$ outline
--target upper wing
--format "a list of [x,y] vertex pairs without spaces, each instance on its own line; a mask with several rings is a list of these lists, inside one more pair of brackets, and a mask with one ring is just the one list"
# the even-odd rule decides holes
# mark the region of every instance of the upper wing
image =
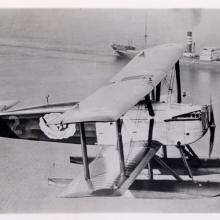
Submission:
[[94,93],[82,101],[76,106],[50,122],[47,124],[72,123],[86,121],[115,121],[147,94],[149,94],[153,89],[169,72],[182,55],[183,47],[177,44],[167,44],[148,49],[142,51],[138,54],[116,75],[110,80],[109,84],[99,89]]
[[142,51],[133,58],[122,70],[111,79],[111,82],[118,82],[122,80],[126,80],[128,78],[135,78],[143,76],[147,76],[151,75],[152,76],[152,80],[156,82],[156,84],[158,84],[160,79],[165,77],[166,75],[182,55],[183,51],[183,46],[178,44],[165,44],[163,45],[162,45],[151,48],[146,49]]

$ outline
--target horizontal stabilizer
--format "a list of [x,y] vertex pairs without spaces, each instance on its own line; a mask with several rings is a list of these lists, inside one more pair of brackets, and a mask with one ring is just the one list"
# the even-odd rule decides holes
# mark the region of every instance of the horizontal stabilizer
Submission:
[[82,172],[77,176],[59,196],[59,197],[74,198],[80,197],[99,196],[118,196],[122,195],[129,187],[134,181],[140,172],[145,168],[147,164],[156,153],[159,149],[161,145],[157,142],[153,142],[151,149],[147,147],[145,142],[141,141],[137,142],[130,142],[124,145],[125,164],[126,170],[126,176],[122,176],[120,170],[120,164],[118,152],[116,146],[107,147],[102,149],[96,159],[89,165],[91,178],[86,181],[84,177],[84,173]]

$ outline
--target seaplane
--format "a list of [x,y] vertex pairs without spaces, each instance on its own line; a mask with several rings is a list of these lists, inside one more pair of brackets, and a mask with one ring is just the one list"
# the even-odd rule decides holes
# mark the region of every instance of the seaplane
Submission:
[[[177,148],[183,165],[189,177],[194,181],[190,164],[191,160],[198,162],[198,166],[202,165],[200,159],[190,145],[204,136],[210,130],[209,156],[211,156],[214,143],[215,127],[213,108],[211,103],[203,106],[182,103],[182,97],[179,60],[183,53],[184,49],[182,45],[171,43],[148,48],[141,51],[110,80],[103,86],[83,100],[77,102],[50,104],[16,109],[16,101],[0,102],[0,137],[41,141],[59,142],[71,144],[81,144],[82,156],[78,157],[70,156],[70,162],[82,164],[82,169],[59,195],[59,197],[72,198],[95,196],[120,196],[124,194],[142,171],[148,168],[149,179],[153,181],[153,162],[156,162],[177,181],[184,181],[176,171],[174,165],[169,165],[167,152],[173,147]],[[175,96],[168,94],[164,96],[162,92],[162,83],[166,81],[168,76],[175,85],[176,92]],[[89,157],[88,152],[89,145],[96,145],[99,150],[96,157]],[[159,151],[163,152],[163,157],[157,155]]]

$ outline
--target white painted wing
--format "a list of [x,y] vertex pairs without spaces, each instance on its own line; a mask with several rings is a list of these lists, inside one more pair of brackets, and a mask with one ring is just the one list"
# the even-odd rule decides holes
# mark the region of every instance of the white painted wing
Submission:
[[143,76],[143,75],[147,76],[151,75],[156,84],[157,84],[161,81],[156,81],[158,80],[165,77],[166,75],[171,69],[183,54],[183,46],[178,44],[163,44],[165,45],[160,45],[155,47],[149,48],[142,51],[133,59],[117,74],[111,79],[111,82],[117,82],[122,80],[128,78]]
[[183,51],[183,46],[176,44],[167,44],[144,50],[137,54],[134,59],[127,64],[117,75],[110,80],[109,84],[99,89],[94,93],[79,103],[78,106],[67,111],[59,117],[47,123],[49,124],[70,123],[89,121],[115,121],[125,113],[146,95],[150,93],[155,86],[166,76],[181,56]]

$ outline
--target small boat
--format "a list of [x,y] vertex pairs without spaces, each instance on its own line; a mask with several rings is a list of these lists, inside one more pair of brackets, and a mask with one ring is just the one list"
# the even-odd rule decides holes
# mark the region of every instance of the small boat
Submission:
[[136,56],[139,51],[135,49],[137,48],[136,47],[129,45],[125,45],[117,44],[113,43],[111,46],[114,51],[116,55],[120,56],[124,56],[130,58],[134,58],[132,57]]
[[[132,58],[137,55],[140,51],[141,50],[137,50],[136,47],[129,44],[127,45],[125,45],[113,43],[111,46],[114,51],[116,55],[124,57]],[[147,31],[147,15],[145,15],[145,23],[144,40],[144,48],[148,47],[147,46],[147,36],[148,38]]]
[[125,45],[117,44],[113,43],[111,46],[113,50],[118,51],[118,50],[121,51],[136,50],[136,47],[129,45]]

